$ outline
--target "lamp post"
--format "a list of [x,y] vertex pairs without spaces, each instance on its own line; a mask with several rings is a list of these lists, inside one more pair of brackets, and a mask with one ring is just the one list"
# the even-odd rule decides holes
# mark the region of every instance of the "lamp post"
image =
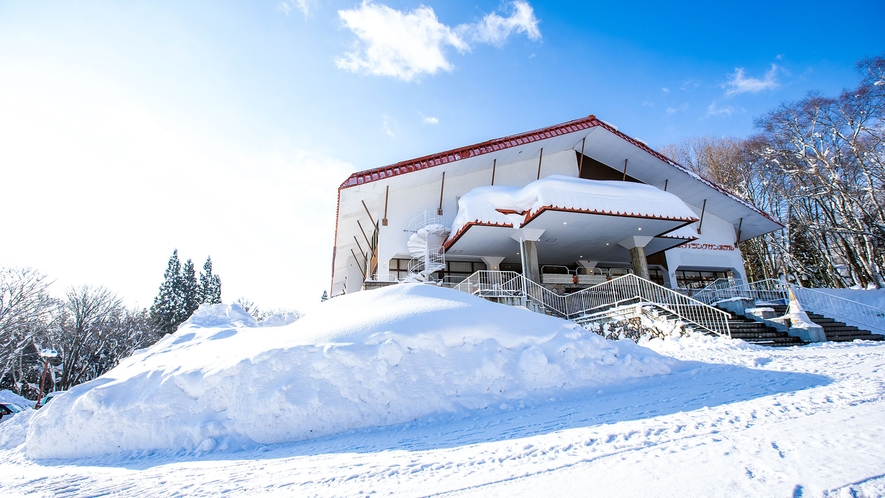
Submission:
[[46,348],[39,351],[39,356],[43,359],[44,363],[44,367],[43,372],[41,378],[40,387],[38,397],[35,407],[36,409],[40,408],[43,395],[43,391],[45,382],[45,378],[49,368],[50,359],[58,356],[58,352],[53,349]]

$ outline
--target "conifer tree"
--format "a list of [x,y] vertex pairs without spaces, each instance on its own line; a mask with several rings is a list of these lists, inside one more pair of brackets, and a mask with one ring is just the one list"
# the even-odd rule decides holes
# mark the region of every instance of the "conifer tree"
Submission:
[[175,332],[178,326],[190,317],[202,303],[217,304],[221,303],[221,281],[219,276],[212,273],[212,267],[211,258],[207,258],[198,280],[192,259],[188,259],[182,268],[176,248],[170,259],[158,294],[150,311],[150,318],[162,334]]
[[198,284],[194,265],[191,259],[187,259],[181,274],[182,288],[182,312],[185,319],[189,318],[199,306],[201,302],[200,293],[200,288]]
[[199,298],[201,303],[214,304],[221,304],[221,285],[220,276],[212,274],[212,266],[211,257],[207,257],[207,259],[200,274],[200,287]]
[[184,295],[182,285],[181,266],[176,248],[169,260],[159,292],[150,310],[150,319],[162,334],[173,333],[182,322],[188,317],[184,316]]

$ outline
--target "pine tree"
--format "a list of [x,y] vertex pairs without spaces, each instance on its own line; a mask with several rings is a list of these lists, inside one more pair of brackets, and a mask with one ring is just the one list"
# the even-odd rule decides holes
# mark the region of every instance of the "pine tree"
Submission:
[[200,287],[199,298],[201,303],[214,304],[221,304],[221,283],[219,275],[213,275],[211,257],[207,257],[207,259],[200,274]]
[[184,302],[182,288],[181,266],[176,248],[170,258],[157,296],[150,310],[151,322],[164,334],[175,332],[177,328],[187,317],[183,316]]
[[182,313],[185,319],[189,318],[199,306],[201,302],[200,295],[200,289],[198,284],[194,265],[191,259],[188,259],[184,266],[181,278],[182,284]]
[[321,302],[324,302],[328,300],[329,299],[328,294],[328,292],[324,290],[324,291],[321,297]]

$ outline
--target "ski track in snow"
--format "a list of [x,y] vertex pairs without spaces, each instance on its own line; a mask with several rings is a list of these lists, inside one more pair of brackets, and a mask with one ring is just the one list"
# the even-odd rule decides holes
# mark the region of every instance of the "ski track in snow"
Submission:
[[403,496],[536,496],[565,495],[644,496],[885,496],[885,345],[856,343],[819,345],[788,349],[686,348],[666,353],[691,363],[669,375],[637,379],[599,391],[577,390],[537,405],[428,416],[406,424],[360,430],[312,440],[229,453],[130,454],[78,460],[33,461],[25,457],[22,447],[0,451],[0,490],[7,495],[60,496],[136,495],[169,496],[247,495],[348,496],[393,494]]

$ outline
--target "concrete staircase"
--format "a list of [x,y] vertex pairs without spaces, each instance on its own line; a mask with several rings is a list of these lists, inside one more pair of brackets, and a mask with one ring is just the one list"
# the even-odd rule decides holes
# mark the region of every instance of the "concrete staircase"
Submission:
[[[874,334],[867,330],[857,328],[813,312],[807,312],[809,319],[813,322],[823,327],[828,341],[841,342],[848,342],[856,339],[876,341],[880,341],[885,340],[885,336],[881,334]],[[784,315],[787,311],[787,306],[783,305],[778,305],[774,306],[767,306],[772,308],[778,316]]]
[[800,338],[788,335],[786,332],[781,332],[762,323],[731,313],[728,321],[732,339],[741,339],[750,343],[775,347],[783,347],[803,345],[804,343]]

